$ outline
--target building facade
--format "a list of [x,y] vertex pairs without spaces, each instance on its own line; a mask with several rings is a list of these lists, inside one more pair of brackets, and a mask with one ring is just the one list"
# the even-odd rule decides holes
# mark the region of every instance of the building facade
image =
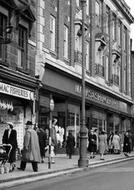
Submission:
[[2,138],[4,130],[7,126],[6,122],[9,121],[13,123],[14,127],[17,131],[18,145],[21,149],[23,145],[23,136],[25,128],[25,124],[27,120],[34,120],[35,114],[35,98],[37,86],[38,86],[35,77],[35,53],[36,51],[35,46],[36,42],[34,26],[35,18],[34,9],[34,5],[29,6],[29,4],[25,1],[13,0],[9,1],[1,0],[0,3],[0,143],[2,143]]
[[[86,74],[85,78],[86,90],[85,94],[86,102],[86,124],[87,128],[95,128],[99,130],[103,129],[110,133],[110,131],[122,133],[127,130],[131,129],[132,113],[133,99],[132,101],[131,82],[130,41],[130,25],[134,20],[130,13],[130,9],[123,0],[87,0],[86,7],[85,36],[85,44],[86,48],[85,57],[85,64]],[[65,129],[65,138],[69,131],[72,131],[76,139],[80,130],[81,120],[81,97],[82,65],[82,17],[81,2],[78,0],[39,0],[37,3],[37,44],[36,67],[36,77],[38,77],[41,82],[39,90],[39,110],[38,117],[39,125],[46,129],[49,125],[49,100],[50,94],[52,94],[55,104],[53,116],[58,119],[58,125]]]

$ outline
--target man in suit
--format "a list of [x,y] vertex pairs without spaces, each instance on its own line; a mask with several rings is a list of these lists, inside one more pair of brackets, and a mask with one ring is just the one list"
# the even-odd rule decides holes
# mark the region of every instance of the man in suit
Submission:
[[11,151],[10,154],[9,151],[10,149],[10,147],[7,147],[6,149],[7,153],[9,153],[9,159],[8,162],[9,160],[10,166],[10,170],[9,170],[10,172],[14,170],[15,166],[16,157],[17,141],[17,133],[15,129],[13,129],[13,123],[11,122],[7,122],[8,127],[4,132],[2,142],[4,144],[9,144],[13,147],[11,147]]

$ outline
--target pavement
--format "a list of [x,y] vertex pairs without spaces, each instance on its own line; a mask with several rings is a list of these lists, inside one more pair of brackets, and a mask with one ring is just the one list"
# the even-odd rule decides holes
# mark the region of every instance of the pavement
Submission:
[[46,179],[54,177],[61,175],[66,175],[66,174],[78,172],[87,169],[103,166],[116,163],[125,161],[129,160],[134,159],[134,151],[129,154],[129,157],[126,157],[123,153],[119,154],[107,154],[104,156],[105,160],[100,160],[100,156],[98,155],[93,159],[89,159],[89,163],[88,168],[80,168],[78,167],[78,163],[79,155],[75,155],[70,159],[64,154],[57,154],[55,158],[55,164],[51,164],[51,168],[49,170],[48,165],[48,158],[45,158],[45,162],[43,163],[39,163],[38,167],[39,169],[39,171],[37,172],[33,172],[32,167],[30,163],[27,163],[26,170],[24,171],[17,170],[17,166],[18,168],[20,164],[20,161],[17,161],[15,170],[13,172],[9,173],[0,174],[0,189],[4,189],[8,187],[16,186],[17,185],[39,180]]

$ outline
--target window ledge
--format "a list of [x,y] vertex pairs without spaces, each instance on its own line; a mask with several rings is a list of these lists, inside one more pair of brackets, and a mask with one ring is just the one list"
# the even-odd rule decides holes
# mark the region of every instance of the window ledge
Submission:
[[30,73],[29,69],[25,70],[25,69],[20,67],[16,67],[16,70],[28,75],[30,74]]
[[0,65],[2,65],[8,67],[9,67],[9,63],[4,61],[0,60]]

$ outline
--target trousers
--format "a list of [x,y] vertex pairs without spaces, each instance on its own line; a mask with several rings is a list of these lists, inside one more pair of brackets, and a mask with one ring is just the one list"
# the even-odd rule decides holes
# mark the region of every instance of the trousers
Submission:
[[[38,163],[33,161],[31,161],[33,171],[36,172],[38,171]],[[25,161],[21,161],[20,166],[21,169],[24,170],[25,170],[27,162]]]

